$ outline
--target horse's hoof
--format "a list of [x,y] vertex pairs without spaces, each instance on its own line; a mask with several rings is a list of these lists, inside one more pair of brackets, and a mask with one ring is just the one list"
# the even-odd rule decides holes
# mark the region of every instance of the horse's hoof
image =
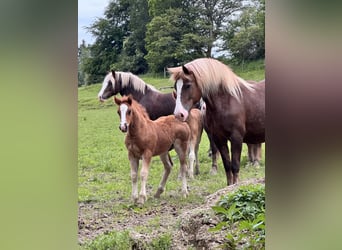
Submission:
[[217,175],[217,168],[213,167],[210,171],[210,174],[213,175]]
[[161,192],[162,194],[164,190],[159,188],[158,189],[154,196],[156,198],[160,198]]
[[132,199],[135,205],[138,201],[138,197],[132,197]]
[[252,167],[259,168],[260,168],[260,163],[258,161],[254,161],[252,165],[254,166]]

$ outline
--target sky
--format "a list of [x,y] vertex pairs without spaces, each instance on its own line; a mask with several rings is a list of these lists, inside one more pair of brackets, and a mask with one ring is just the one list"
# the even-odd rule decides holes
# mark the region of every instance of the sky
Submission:
[[86,31],[85,26],[89,26],[95,21],[97,17],[103,17],[103,15],[104,11],[108,4],[110,0],[78,0],[78,45],[80,45],[83,39],[84,41],[85,39],[86,44],[92,44],[95,40],[90,33]]

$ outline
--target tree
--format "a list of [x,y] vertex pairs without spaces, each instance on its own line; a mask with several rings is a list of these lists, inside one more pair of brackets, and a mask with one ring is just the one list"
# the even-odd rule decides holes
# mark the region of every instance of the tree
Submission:
[[86,72],[84,71],[84,67],[89,59],[90,57],[90,48],[86,45],[84,40],[82,40],[82,42],[78,49],[78,86],[83,85],[87,85],[88,83],[88,76]]
[[111,68],[119,69],[123,71],[129,71],[135,74],[139,74],[144,73],[148,70],[148,65],[144,57],[147,53],[145,46],[146,25],[150,22],[150,18],[148,12],[148,5],[147,0],[130,0],[129,9],[128,7],[129,17],[129,31],[123,42],[123,48],[119,57],[118,62],[113,64]]
[[225,42],[223,48],[230,51],[234,59],[239,63],[246,61],[250,61],[263,58],[265,57],[265,0],[255,0],[252,5],[248,6],[242,11],[238,19],[231,21],[224,35],[224,40]]
[[90,46],[90,57],[88,61],[84,66],[84,70],[89,76],[89,83],[96,83],[102,81],[104,76],[110,69],[112,64],[118,61],[121,52],[123,48],[123,42],[125,38],[129,33],[129,0],[111,0],[104,13],[105,18],[98,18],[88,29],[96,39],[94,44]]
[[206,45],[205,50],[206,57],[212,57],[212,49],[216,40],[221,37],[223,28],[228,21],[232,18],[232,15],[243,8],[242,1],[238,0],[198,0],[193,2],[193,9],[194,13],[197,17],[194,27],[194,33],[201,37],[205,44]]
[[150,67],[153,72],[161,72],[165,66],[170,66],[177,65],[181,59],[179,53],[179,47],[180,41],[182,37],[182,30],[181,9],[168,9],[165,13],[159,16],[155,16],[147,26],[146,41],[146,47],[148,51],[147,55],[145,57]]

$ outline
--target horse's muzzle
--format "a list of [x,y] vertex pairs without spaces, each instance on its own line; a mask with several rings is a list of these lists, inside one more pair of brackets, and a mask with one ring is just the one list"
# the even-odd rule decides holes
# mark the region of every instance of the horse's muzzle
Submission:
[[187,120],[188,116],[188,112],[178,112],[180,113],[175,113],[175,117],[179,120],[183,122]]
[[126,123],[124,124],[120,124],[119,127],[120,130],[125,133],[127,132],[128,128],[127,124]]
[[105,100],[102,96],[98,96],[98,98],[100,102],[104,102]]

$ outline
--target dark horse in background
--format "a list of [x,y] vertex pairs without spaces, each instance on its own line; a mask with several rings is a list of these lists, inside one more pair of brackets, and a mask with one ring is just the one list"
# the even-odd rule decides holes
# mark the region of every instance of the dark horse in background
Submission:
[[[265,82],[263,81],[256,84],[249,83],[236,75],[229,67],[215,59],[207,58],[201,58],[190,62],[181,67],[168,68],[175,85],[177,99],[174,114],[181,120],[186,120],[190,110],[202,97],[206,104],[206,113],[204,124],[212,138],[220,153],[225,170],[228,185],[237,183],[239,174],[242,143],[259,144],[265,142]],[[227,141],[231,141],[231,160],[229,153]]]
[[151,120],[155,120],[160,117],[169,115],[173,113],[175,106],[175,101],[172,93],[163,93],[159,91],[152,86],[146,83],[141,79],[135,75],[131,73],[127,72],[116,72],[113,70],[107,74],[103,82],[102,87],[98,95],[99,100],[103,101],[119,93],[122,96],[127,96],[131,94],[135,100],[145,107],[146,110],[149,115]]

